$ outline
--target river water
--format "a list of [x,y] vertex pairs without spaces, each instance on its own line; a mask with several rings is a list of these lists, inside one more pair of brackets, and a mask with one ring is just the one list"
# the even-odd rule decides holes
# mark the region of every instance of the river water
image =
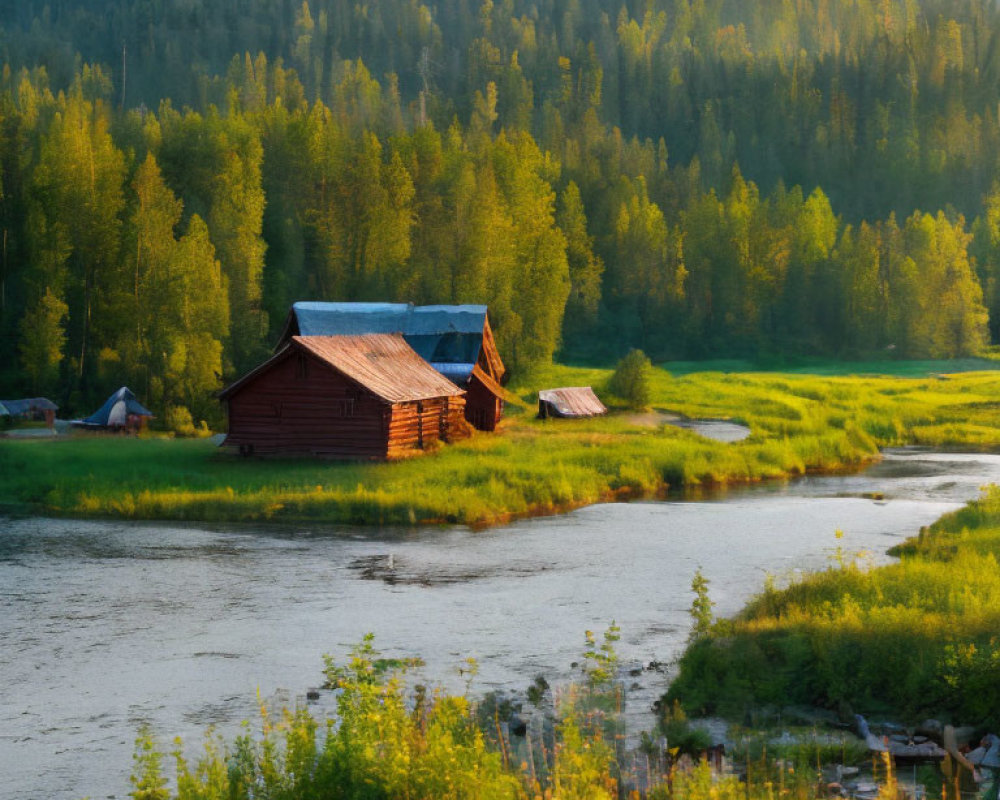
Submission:
[[[587,630],[603,631],[613,619],[621,627],[620,657],[637,668],[676,659],[688,634],[691,575],[701,566],[719,615],[733,614],[761,587],[767,573],[788,581],[799,571],[826,568],[838,549],[870,551],[873,562],[886,562],[885,550],[1000,479],[1000,456],[897,452],[860,475],[815,477],[742,489],[706,501],[611,503],[480,532],[458,527],[402,530],[247,526],[211,527],[40,519],[0,519],[0,798],[127,798],[134,736],[140,724],[149,723],[166,751],[179,734],[193,753],[207,725],[232,735],[241,720],[256,719],[258,696],[274,706],[293,705],[322,682],[322,653],[342,656],[369,631],[386,655],[423,657],[422,679],[460,692],[466,685],[457,670],[468,656],[479,660],[473,691],[524,689],[540,673],[551,682],[570,680]],[[650,704],[665,688],[670,670],[646,669],[632,677],[628,703],[634,724],[651,725]],[[320,714],[333,701],[325,692],[318,703]]]

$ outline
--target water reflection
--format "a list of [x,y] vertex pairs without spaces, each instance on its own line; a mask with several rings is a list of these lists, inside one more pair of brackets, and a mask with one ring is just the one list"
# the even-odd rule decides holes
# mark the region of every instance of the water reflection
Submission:
[[[465,686],[456,669],[468,655],[480,660],[477,688],[524,688],[541,672],[551,680],[570,678],[587,629],[602,630],[613,618],[623,628],[619,651],[629,665],[669,664],[688,636],[691,574],[700,566],[709,579],[719,614],[735,613],[770,573],[786,579],[798,570],[826,567],[837,547],[869,550],[881,561],[886,548],[976,494],[980,485],[1000,478],[1000,457],[898,452],[861,475],[815,477],[730,492],[721,502],[680,502],[593,506],[567,515],[521,522],[506,528],[475,532],[460,528],[381,530],[244,526],[204,527],[31,519],[0,521],[0,769],[11,797],[127,797],[132,743],[138,724],[151,722],[167,747],[180,734],[195,749],[205,726],[214,724],[227,734],[256,714],[257,693],[276,704],[293,704],[321,680],[322,653],[342,655],[369,630],[390,657],[424,657],[423,679],[460,691]],[[629,708],[638,724],[647,724],[646,710],[668,678],[655,668],[637,674]],[[864,499],[879,492],[887,501]]]

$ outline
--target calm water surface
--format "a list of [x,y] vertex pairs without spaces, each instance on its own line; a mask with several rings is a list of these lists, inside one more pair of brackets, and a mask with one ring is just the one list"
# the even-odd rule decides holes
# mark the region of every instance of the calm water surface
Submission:
[[[718,614],[735,613],[771,573],[783,578],[828,565],[836,548],[870,551],[875,562],[887,562],[886,548],[976,495],[983,484],[1000,480],[1000,456],[894,453],[861,475],[822,477],[742,490],[708,502],[654,502],[594,506],[563,516],[524,521],[505,528],[475,532],[463,528],[382,530],[242,526],[219,528],[38,519],[0,519],[0,798],[127,798],[133,739],[139,724],[150,723],[166,750],[179,734],[193,751],[209,724],[230,735],[242,720],[255,718],[258,695],[276,705],[302,703],[306,690],[321,683],[322,653],[341,656],[369,630],[386,654],[424,657],[423,678],[456,691],[465,687],[457,669],[469,655],[479,659],[480,672],[473,689],[523,689],[541,672],[552,681],[571,679],[586,629],[603,630],[613,619],[621,626],[620,656],[634,666],[676,659],[689,630],[690,578],[699,565],[708,578]],[[636,678],[628,706],[636,724],[650,725],[649,704],[664,689],[668,675],[648,669]],[[864,498],[872,492],[884,492],[884,502]]]

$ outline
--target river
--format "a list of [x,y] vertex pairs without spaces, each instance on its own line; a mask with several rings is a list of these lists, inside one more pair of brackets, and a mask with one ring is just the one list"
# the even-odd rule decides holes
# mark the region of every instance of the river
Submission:
[[[805,478],[736,490],[709,500],[596,505],[560,516],[527,520],[482,532],[463,528],[383,529],[185,525],[41,519],[0,519],[0,798],[127,798],[134,736],[140,724],[149,723],[166,751],[179,734],[193,753],[207,725],[231,735],[241,720],[255,719],[258,695],[272,705],[293,705],[322,682],[322,653],[342,655],[368,631],[387,655],[423,657],[422,678],[460,692],[465,685],[457,670],[469,656],[480,663],[472,691],[523,689],[540,673],[553,682],[572,679],[586,630],[603,631],[613,619],[622,628],[618,651],[625,665],[668,663],[679,655],[689,631],[690,581],[698,567],[708,579],[717,614],[733,614],[774,574],[779,582],[830,564],[837,549],[869,552],[874,563],[886,562],[885,549],[975,496],[983,484],[1000,481],[1000,456],[941,454],[890,451],[882,462],[859,474]],[[647,669],[630,679],[629,709],[636,724],[652,725],[649,704],[665,689],[668,673]],[[325,692],[318,703],[320,713],[332,702]]]

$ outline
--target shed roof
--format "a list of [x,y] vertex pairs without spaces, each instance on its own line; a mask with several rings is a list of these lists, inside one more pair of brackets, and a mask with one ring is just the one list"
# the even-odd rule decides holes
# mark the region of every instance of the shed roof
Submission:
[[227,397],[275,362],[287,357],[290,348],[309,353],[388,402],[406,402],[446,396],[461,396],[465,392],[436,371],[411,348],[400,333],[382,334],[323,336],[319,335],[295,336],[275,356],[222,391],[220,397]]
[[565,387],[539,391],[539,401],[550,404],[559,415],[565,417],[583,417],[601,415],[607,412],[607,409],[590,387]]
[[58,410],[59,406],[47,398],[41,397],[12,400],[4,400],[0,401],[0,406],[6,409],[9,414],[15,416],[33,411],[54,411]]

